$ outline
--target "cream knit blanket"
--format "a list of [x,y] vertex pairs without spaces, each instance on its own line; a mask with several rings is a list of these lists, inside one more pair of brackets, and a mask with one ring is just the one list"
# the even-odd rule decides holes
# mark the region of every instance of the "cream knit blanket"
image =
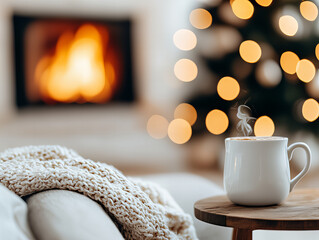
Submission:
[[191,217],[183,212],[172,199],[165,190],[153,184],[144,182],[133,178],[129,179],[113,167],[107,164],[99,163],[83,158],[73,151],[63,147],[57,146],[31,146],[27,147],[9,149],[0,154],[0,182],[18,195],[23,196],[40,191],[52,189],[65,189],[81,193],[102,204],[108,213],[117,223],[123,235],[127,239],[197,239]]

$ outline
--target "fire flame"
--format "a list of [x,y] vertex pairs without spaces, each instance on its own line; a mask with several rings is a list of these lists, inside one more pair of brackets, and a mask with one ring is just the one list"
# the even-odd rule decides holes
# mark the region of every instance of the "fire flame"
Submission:
[[78,29],[74,35],[72,32],[64,32],[59,38],[56,45],[54,56],[45,56],[41,58],[36,67],[35,74],[35,79],[39,87],[40,93],[44,101],[53,101],[70,103],[73,102],[105,102],[111,98],[116,84],[115,79],[115,72],[114,65],[109,61],[105,61],[105,40],[97,28],[90,24],[85,24]]

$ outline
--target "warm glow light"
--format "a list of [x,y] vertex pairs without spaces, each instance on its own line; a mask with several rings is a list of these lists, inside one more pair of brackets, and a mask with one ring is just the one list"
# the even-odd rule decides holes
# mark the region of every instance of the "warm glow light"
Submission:
[[210,111],[207,115],[205,123],[207,128],[212,134],[219,135],[223,133],[227,130],[229,123],[229,121],[227,115],[222,111],[217,109],[213,109],[215,110]]
[[272,2],[272,0],[256,0],[256,2],[260,5],[264,7],[266,7],[270,6],[270,5]]
[[239,84],[234,78],[230,77],[226,76],[228,77],[222,77],[224,78],[220,79],[217,85],[217,91],[219,95],[222,99],[230,101],[235,99],[238,95],[240,91],[240,87]]
[[318,118],[319,114],[319,106],[318,102],[314,99],[310,98],[311,99],[307,99],[303,104],[302,109],[302,114],[305,119],[310,122],[312,122],[316,120]]
[[299,61],[299,57],[294,53],[290,51],[289,51],[282,53],[280,60],[280,64],[282,68],[286,73],[291,74],[295,74],[296,72],[297,65]]
[[317,44],[315,50],[315,54],[318,60],[319,60],[319,44]]
[[247,40],[243,42],[242,42],[239,48],[239,53],[243,60],[249,63],[253,63],[257,62],[260,58],[262,53],[261,48],[257,42],[251,40]]
[[180,80],[185,82],[189,82],[194,80],[197,77],[198,71],[196,64],[192,61],[188,59],[181,59],[175,64],[174,68],[174,72],[176,77]]
[[296,70],[297,75],[300,80],[307,83],[311,81],[314,78],[316,71],[315,67],[313,63],[307,59],[303,59],[299,61],[297,65]]
[[178,144],[183,144],[187,142],[191,137],[192,133],[191,125],[185,120],[183,119],[175,119],[169,124],[168,131],[168,135],[171,140],[175,143]]
[[150,117],[147,123],[147,130],[150,136],[156,139],[160,139],[164,138],[167,134],[169,122],[162,116],[158,115],[154,115]]
[[173,39],[175,46],[181,50],[187,51],[192,49],[196,47],[197,41],[196,35],[191,31],[186,29],[179,29],[174,35]]
[[189,19],[191,24],[196,28],[201,29],[205,29],[212,25],[212,17],[210,13],[206,10],[201,8],[196,8],[198,9],[194,9],[190,14]]
[[289,36],[293,36],[297,33],[298,29],[298,24],[297,20],[294,17],[287,15],[283,16],[282,15],[279,19],[279,27],[282,32],[286,35]]
[[254,12],[254,7],[250,1],[248,0],[234,0],[231,4],[232,10],[233,12],[238,18],[243,19],[247,19],[251,18]]
[[44,56],[39,62],[36,67],[35,74],[36,81],[39,83],[41,96],[46,99],[47,98],[62,102],[104,102],[112,96],[115,83],[115,72],[112,63],[105,61],[103,54],[104,48],[101,35],[97,29],[92,25],[87,24],[81,26],[74,35],[69,32],[63,33],[59,39],[56,46],[55,53],[52,57]]
[[318,14],[318,9],[315,3],[314,3],[310,1],[302,1],[300,5],[300,12],[303,17],[307,20],[309,21],[313,21],[317,18]]
[[256,121],[254,125],[254,130],[255,136],[271,136],[273,135],[275,130],[275,126],[274,123],[270,117],[266,116],[260,116]]
[[190,125],[192,125],[196,122],[197,116],[197,112],[195,108],[191,105],[187,103],[181,103],[181,104],[177,106],[174,112],[174,118],[177,119],[183,119],[187,121]]

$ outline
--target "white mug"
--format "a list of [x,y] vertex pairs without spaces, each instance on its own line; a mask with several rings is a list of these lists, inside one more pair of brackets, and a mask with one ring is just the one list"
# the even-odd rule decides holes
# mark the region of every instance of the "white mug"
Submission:
[[[304,143],[295,143],[287,147],[288,139],[284,137],[233,137],[225,139],[226,148],[224,172],[224,186],[228,197],[233,203],[248,206],[262,206],[278,204],[285,200],[296,184],[307,172],[310,168],[311,156],[311,152],[308,146]],[[289,165],[293,152],[297,148],[301,148],[306,152],[307,158],[306,164],[302,171],[292,180],[290,178],[290,169]]]

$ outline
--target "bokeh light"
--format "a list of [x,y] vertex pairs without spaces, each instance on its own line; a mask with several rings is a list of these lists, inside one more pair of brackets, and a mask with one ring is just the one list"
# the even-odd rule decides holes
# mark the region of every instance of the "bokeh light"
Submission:
[[242,19],[247,19],[251,18],[254,12],[254,7],[252,3],[248,0],[234,0],[231,4],[232,10],[235,15],[239,18]]
[[298,24],[297,20],[293,17],[289,15],[284,15],[286,16],[281,16],[279,19],[279,27],[282,32],[286,35],[289,36],[293,36],[297,33],[298,29]]
[[315,3],[314,3],[310,1],[302,1],[300,5],[300,12],[303,17],[307,20],[309,21],[313,21],[317,18],[318,14],[318,9]]
[[249,63],[253,63],[257,62],[260,58],[262,53],[261,48],[257,42],[251,40],[247,40],[243,42],[242,42],[239,48],[239,53],[243,60]]
[[173,119],[175,120],[171,121],[168,127],[168,135],[169,137],[174,143],[179,144],[183,144],[187,142],[191,138],[192,132],[191,126],[186,120],[182,119]]
[[196,28],[201,29],[205,29],[212,25],[212,17],[210,13],[206,10],[201,8],[196,8],[198,9],[194,9],[190,14],[189,19],[191,24]]
[[220,79],[217,85],[217,91],[219,96],[223,99],[229,101],[234,100],[238,95],[240,91],[240,86],[236,79],[226,76],[228,77],[222,77],[224,78]]
[[166,137],[169,123],[168,123],[167,119],[160,115],[154,115],[150,117],[147,123],[147,130],[150,136],[156,139],[161,139],[165,137]]
[[228,117],[227,116],[223,111],[216,109],[214,109],[207,114],[205,124],[206,122],[206,126],[209,132],[213,133],[211,134],[219,135],[223,133],[227,130],[229,123]]
[[256,0],[256,2],[260,5],[264,7],[267,7],[271,5],[272,1],[273,0]]
[[196,47],[197,41],[196,35],[191,31],[186,29],[180,29],[174,34],[173,39],[175,46],[181,50],[187,51],[190,50],[194,49]]
[[180,80],[185,82],[189,82],[194,80],[197,76],[198,72],[197,65],[192,61],[188,59],[181,59],[175,64],[174,68],[174,72],[176,77]]
[[315,54],[317,59],[319,60],[319,44],[317,44],[315,50]]
[[296,73],[299,79],[304,82],[308,83],[309,82],[314,78],[316,71],[315,67],[313,63],[307,59],[303,59],[299,61],[296,68]]
[[260,63],[257,67],[256,72],[256,77],[259,84],[265,87],[272,87],[277,86],[280,82],[282,78],[282,72],[277,62],[271,59],[270,59]]
[[286,73],[291,74],[295,74],[296,72],[297,65],[300,59],[299,58],[296,54],[290,51],[285,51],[281,56],[280,60],[280,64],[282,68]]
[[271,136],[273,135],[275,130],[275,126],[273,121],[270,117],[266,116],[260,116],[256,121],[254,125],[254,132],[255,136]]
[[319,114],[319,106],[318,102],[314,99],[310,98],[311,99],[307,99],[303,104],[302,109],[302,114],[305,119],[310,122],[312,122],[316,120],[318,118]]
[[228,1],[222,1],[219,8],[217,9],[217,13],[218,15],[221,19],[223,21],[227,24],[229,24],[235,27],[242,27],[246,25],[247,23],[248,22],[244,19],[241,19],[236,16],[233,11],[232,6],[231,7],[232,2]]
[[176,108],[174,112],[174,118],[177,119],[183,119],[187,121],[190,125],[192,125],[196,122],[197,118],[197,112],[195,108],[191,105],[187,103],[180,103]]

